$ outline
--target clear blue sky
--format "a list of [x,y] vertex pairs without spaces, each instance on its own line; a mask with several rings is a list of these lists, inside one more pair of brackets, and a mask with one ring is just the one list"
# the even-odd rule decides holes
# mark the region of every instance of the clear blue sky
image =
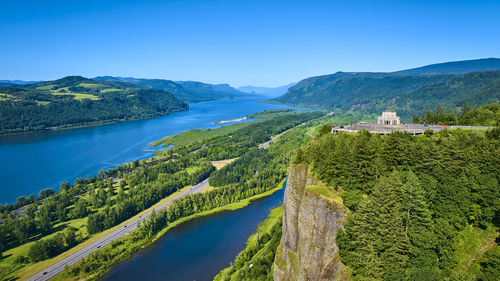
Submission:
[[489,57],[500,57],[500,1],[403,1],[352,1],[259,1],[218,1],[92,0],[28,1],[22,0],[6,1],[0,3],[0,79],[45,80],[54,79],[69,75],[92,77],[99,75],[127,76],[179,80],[195,80],[216,83],[227,83],[234,85],[279,86],[311,76],[343,71],[392,71],[439,62]]

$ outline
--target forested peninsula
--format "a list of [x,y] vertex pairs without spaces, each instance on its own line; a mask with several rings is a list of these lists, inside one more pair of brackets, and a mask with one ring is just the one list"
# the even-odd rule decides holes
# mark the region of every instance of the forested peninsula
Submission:
[[178,100],[169,92],[157,89],[145,88],[128,83],[116,82],[95,81],[78,76],[69,76],[58,80],[24,85],[13,85],[0,87],[0,134],[28,132],[32,131],[93,125],[119,121],[134,120],[157,117],[188,109],[188,105]]

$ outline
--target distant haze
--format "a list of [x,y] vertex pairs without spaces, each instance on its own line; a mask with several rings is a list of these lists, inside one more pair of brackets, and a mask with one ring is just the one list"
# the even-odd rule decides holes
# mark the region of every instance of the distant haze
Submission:
[[285,94],[288,90],[291,87],[297,84],[296,82],[286,85],[278,87],[264,87],[246,86],[242,86],[237,88],[237,90],[248,93],[253,93],[271,97],[276,97]]

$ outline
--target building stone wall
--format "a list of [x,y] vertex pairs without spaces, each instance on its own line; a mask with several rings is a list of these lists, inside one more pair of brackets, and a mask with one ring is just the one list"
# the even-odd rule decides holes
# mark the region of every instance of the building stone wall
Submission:
[[396,112],[387,111],[382,112],[382,116],[378,117],[378,122],[376,123],[383,125],[400,125],[400,117],[396,116]]

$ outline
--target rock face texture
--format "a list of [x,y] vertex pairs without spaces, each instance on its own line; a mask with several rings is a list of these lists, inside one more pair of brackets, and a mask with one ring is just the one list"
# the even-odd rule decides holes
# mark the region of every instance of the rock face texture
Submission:
[[320,187],[320,183],[308,174],[308,165],[298,164],[291,167],[286,186],[284,202],[284,211],[282,235],[281,243],[277,250],[274,265],[274,281],[283,281],[348,280],[347,273],[340,259],[335,241],[337,230],[343,227],[348,211],[342,203],[342,199],[325,187]]

